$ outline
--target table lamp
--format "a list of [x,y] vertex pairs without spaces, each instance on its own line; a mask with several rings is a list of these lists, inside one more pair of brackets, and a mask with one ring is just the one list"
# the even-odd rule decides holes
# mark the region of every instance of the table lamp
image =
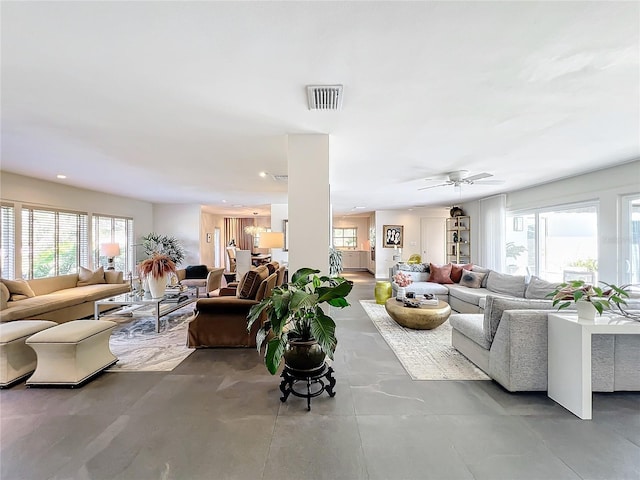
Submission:
[[102,255],[107,257],[107,270],[115,270],[114,261],[114,257],[121,255],[119,243],[103,243],[100,247],[100,251]]
[[270,249],[275,248],[284,248],[284,232],[264,232],[260,234],[259,241],[259,248],[266,248]]

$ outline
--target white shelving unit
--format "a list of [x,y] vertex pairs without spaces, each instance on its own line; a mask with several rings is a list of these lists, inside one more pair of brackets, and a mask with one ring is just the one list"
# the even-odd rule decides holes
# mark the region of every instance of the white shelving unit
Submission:
[[460,216],[446,219],[446,256],[447,262],[454,263],[471,263],[471,258],[470,254],[471,248],[470,236],[471,228],[471,220],[469,216]]

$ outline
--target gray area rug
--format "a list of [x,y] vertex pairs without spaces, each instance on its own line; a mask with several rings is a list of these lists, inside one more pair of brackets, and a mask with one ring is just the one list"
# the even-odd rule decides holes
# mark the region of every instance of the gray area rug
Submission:
[[412,379],[417,380],[489,380],[489,377],[461,354],[451,344],[451,327],[448,321],[433,330],[413,330],[398,325],[387,313],[384,306],[376,304],[374,300],[361,300],[360,303],[371,320]]
[[141,317],[109,315],[100,318],[113,321],[119,324],[112,333],[110,340],[110,347],[113,354],[120,360],[106,371],[112,372],[151,371],[171,371],[194,351],[186,346],[188,321],[192,318],[194,305],[188,305],[160,318],[160,333],[156,333],[155,317],[146,316]]

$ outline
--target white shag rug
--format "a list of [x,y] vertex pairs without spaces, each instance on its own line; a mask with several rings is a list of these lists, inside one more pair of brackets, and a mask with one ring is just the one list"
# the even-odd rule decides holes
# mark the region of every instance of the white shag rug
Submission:
[[102,316],[101,319],[113,321],[119,324],[112,333],[110,340],[110,348],[114,355],[119,359],[117,363],[105,371],[112,372],[153,371],[171,371],[190,355],[194,350],[186,346],[188,321],[192,318],[194,305],[192,304],[184,307],[160,318],[160,333],[156,332],[155,318],[151,316],[144,316],[140,317],[111,315]]
[[386,312],[384,305],[379,305],[373,300],[361,300],[360,303],[371,320],[410,376],[415,380],[489,380],[488,376],[456,350],[451,344],[451,327],[448,321],[433,330],[417,330],[406,328],[397,324]]

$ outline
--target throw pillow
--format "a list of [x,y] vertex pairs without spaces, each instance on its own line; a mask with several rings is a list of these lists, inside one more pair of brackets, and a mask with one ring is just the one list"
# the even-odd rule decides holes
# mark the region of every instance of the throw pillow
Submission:
[[24,295],[28,298],[34,297],[36,296],[30,286],[26,281],[21,279],[17,280],[12,280],[2,279],[2,281],[7,288],[13,298],[13,295]]
[[2,309],[3,310],[7,308],[7,303],[9,300],[11,295],[8,289],[4,283],[0,282],[0,309]]
[[520,298],[524,298],[524,296],[526,285],[526,280],[525,276],[521,276],[505,274],[494,271],[491,271],[488,275],[486,287],[489,291],[496,293]]
[[486,268],[475,265],[471,268],[474,272],[486,274],[485,275],[483,279],[482,288],[486,288],[487,284],[488,274],[491,270]]
[[536,276],[532,276],[526,288],[525,293],[525,298],[530,299],[551,299],[546,295],[557,289],[558,284],[556,283],[546,281]]
[[89,269],[80,266],[77,285],[78,287],[83,286],[106,283],[104,276],[104,271],[103,267],[98,268],[95,272]]
[[465,286],[469,288],[481,288],[482,282],[486,275],[487,274],[472,271],[465,269],[463,269],[459,283],[461,286]]
[[185,269],[185,279],[206,279],[208,275],[208,269],[206,265],[198,265],[194,266],[187,266]]
[[450,277],[454,283],[459,283],[462,276],[463,270],[471,271],[474,265],[470,263],[468,264],[452,264],[452,269]]
[[255,298],[257,292],[261,282],[269,276],[267,266],[259,266],[248,271],[243,277],[237,288],[237,298],[247,299],[251,299]]
[[450,263],[446,265],[440,266],[430,263],[430,271],[429,282],[444,284],[452,284],[453,282],[450,277],[451,273],[452,266]]

